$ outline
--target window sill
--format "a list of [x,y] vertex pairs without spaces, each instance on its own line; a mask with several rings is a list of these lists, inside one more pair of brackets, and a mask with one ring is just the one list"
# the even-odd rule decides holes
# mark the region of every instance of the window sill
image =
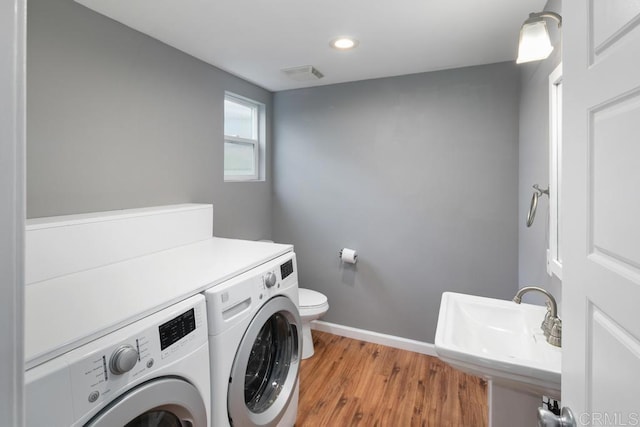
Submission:
[[225,177],[224,180],[225,183],[249,183],[264,182],[267,181],[263,178],[247,178]]

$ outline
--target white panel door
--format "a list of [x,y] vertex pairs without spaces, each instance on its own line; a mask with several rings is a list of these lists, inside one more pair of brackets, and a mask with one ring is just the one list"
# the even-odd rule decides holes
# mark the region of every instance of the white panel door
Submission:
[[22,426],[24,420],[23,387],[24,375],[23,305],[24,295],[24,274],[23,263],[25,208],[25,176],[26,106],[26,0],[0,1],[0,344],[0,421],[0,425]]
[[23,262],[25,210],[25,187],[26,94],[26,0],[0,1],[0,344],[0,425],[21,427],[24,421],[24,351],[23,328],[24,275]]
[[640,425],[640,25],[640,0],[589,0],[563,2],[564,131],[563,146],[563,235],[563,329],[562,404],[571,408],[579,425]]

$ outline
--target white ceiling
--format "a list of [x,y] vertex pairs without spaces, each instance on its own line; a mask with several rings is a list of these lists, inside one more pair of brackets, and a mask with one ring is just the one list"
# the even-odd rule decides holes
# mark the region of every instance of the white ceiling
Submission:
[[[270,0],[77,0],[77,2],[202,60],[272,91],[408,74],[511,60],[515,60],[520,26],[530,12],[542,11],[544,0]],[[324,74],[324,79],[310,82],[295,81],[283,73],[281,69],[311,64]],[[338,51],[328,46],[331,40],[344,34],[359,39],[360,45],[352,51]]]

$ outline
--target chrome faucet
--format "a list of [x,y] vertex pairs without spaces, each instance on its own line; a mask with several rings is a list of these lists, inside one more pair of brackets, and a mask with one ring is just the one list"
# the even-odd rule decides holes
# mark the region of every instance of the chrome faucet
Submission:
[[557,316],[557,304],[555,298],[549,292],[542,288],[533,286],[528,286],[520,289],[512,300],[516,303],[521,304],[522,296],[528,292],[533,291],[539,292],[545,295],[547,299],[547,312],[541,326],[541,328],[549,344],[559,347],[561,347],[562,325],[561,319]]

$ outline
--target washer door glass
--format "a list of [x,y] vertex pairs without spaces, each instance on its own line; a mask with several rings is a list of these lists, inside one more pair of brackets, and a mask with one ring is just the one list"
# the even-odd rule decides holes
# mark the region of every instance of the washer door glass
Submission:
[[173,413],[162,410],[154,410],[141,415],[125,425],[125,427],[182,427],[182,423],[178,417]]
[[206,407],[199,391],[194,385],[182,379],[175,377],[161,377],[139,385],[120,396],[104,408],[85,425],[85,427],[112,427],[116,426],[135,427],[161,427],[206,426],[208,421]]
[[164,411],[151,411],[141,415],[134,420],[126,424],[124,427],[182,427],[182,423],[179,418],[170,412]]
[[300,319],[296,305],[287,296],[276,296],[265,303],[258,311],[249,324],[239,345],[231,372],[228,393],[228,414],[232,425],[246,425],[275,426],[284,415],[296,393],[302,343]]
[[250,410],[255,413],[262,413],[272,405],[279,395],[287,378],[296,347],[293,342],[294,338],[289,321],[280,313],[273,314],[260,330],[251,350],[245,376],[245,403]]

